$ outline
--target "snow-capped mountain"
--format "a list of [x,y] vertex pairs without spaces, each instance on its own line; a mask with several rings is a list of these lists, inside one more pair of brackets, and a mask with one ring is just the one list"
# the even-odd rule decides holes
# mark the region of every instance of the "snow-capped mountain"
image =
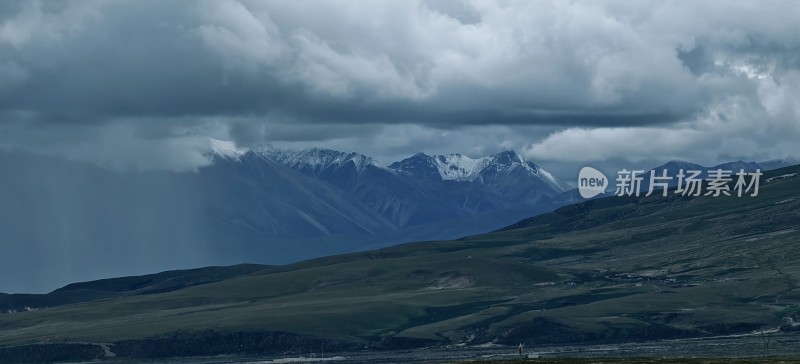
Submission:
[[568,188],[549,173],[512,151],[508,151],[487,157],[472,158],[459,154],[430,156],[420,153],[386,167],[378,166],[373,159],[357,153],[320,149],[312,149],[296,151],[278,149],[266,146],[254,148],[251,152],[344,190],[360,202],[400,227],[417,226],[467,217],[478,213],[495,212],[511,209],[525,208],[550,210],[560,204],[554,201]]
[[438,155],[431,156],[421,153],[392,164],[386,168],[378,166],[372,158],[355,152],[343,152],[327,149],[316,148],[300,150],[277,149],[267,145],[247,150],[236,148],[232,142],[210,139],[211,147],[214,154],[221,157],[237,159],[248,151],[316,178],[326,179],[341,169],[347,169],[356,174],[360,174],[369,169],[387,169],[415,179],[437,179],[443,181],[456,181],[481,183],[511,176],[527,176],[541,181],[551,189],[559,193],[566,191],[569,187],[557,179],[550,173],[512,151],[505,151],[495,155],[473,158],[460,154]]
[[528,184],[538,187],[538,192],[548,195],[553,195],[565,192],[569,187],[564,183],[558,180],[550,173],[531,162],[526,160],[514,151],[505,151],[494,155],[477,158],[471,158],[460,154],[440,155],[431,156],[421,153],[390,165],[389,168],[413,178],[469,182],[479,184],[490,184],[519,183]]
[[476,158],[471,158],[460,154],[440,155],[429,156],[423,153],[419,153],[411,157],[392,164],[389,168],[411,176],[429,178],[437,176],[442,180],[473,181],[494,175],[505,175],[512,174],[516,170],[532,176],[538,176],[552,184],[554,188],[562,190],[566,187],[551,174],[525,159],[513,151],[505,151],[495,155]]
[[398,174],[390,169],[377,165],[372,158],[353,152],[341,152],[327,149],[285,150],[267,147],[256,147],[251,152],[348,193],[352,198],[372,210],[379,216],[392,222],[394,227],[401,227],[419,225],[446,220],[464,215],[460,209],[453,209],[450,204],[437,201],[429,190],[423,188],[412,179]]
[[375,162],[371,158],[358,153],[351,152],[349,153],[336,151],[328,149],[320,149],[316,148],[303,150],[291,150],[277,149],[267,146],[262,146],[251,149],[254,153],[294,169],[303,171],[307,174],[317,177],[333,172],[341,168],[354,168],[358,173],[368,167],[375,166]]
[[480,172],[490,164],[490,157],[486,157],[474,159],[460,154],[440,155],[429,156],[423,153],[419,153],[411,157],[398,162],[393,163],[389,168],[408,175],[420,178],[438,178],[442,180],[467,181],[471,181],[478,177]]

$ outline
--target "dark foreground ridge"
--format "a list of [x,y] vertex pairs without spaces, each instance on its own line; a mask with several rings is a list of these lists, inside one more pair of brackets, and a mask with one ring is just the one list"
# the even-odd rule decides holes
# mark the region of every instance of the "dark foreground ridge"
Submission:
[[[0,357],[5,362],[29,363],[71,361],[132,362],[161,362],[219,364],[235,362],[240,363],[278,363],[312,361],[355,363],[502,363],[596,363],[701,363],[705,364],[726,363],[800,363],[797,346],[799,332],[771,333],[767,346],[762,335],[740,335],[705,338],[612,344],[545,346],[524,349],[521,359],[516,346],[457,346],[449,345],[408,349],[367,350],[363,347],[331,346],[329,342],[317,342],[318,346],[311,345],[311,341],[284,333],[223,335],[212,332],[207,332],[163,337],[117,344],[75,343],[35,344],[0,349]],[[166,348],[171,355],[165,355],[149,348]],[[141,348],[146,345],[144,352],[128,351],[132,348]],[[202,347],[213,340],[208,348]],[[233,353],[229,348],[239,348]],[[182,353],[178,358],[174,353]],[[117,356],[116,352],[126,354]]]
[[[663,345],[666,349],[649,353],[656,356],[681,356],[690,348],[701,339],[732,338],[703,351],[713,356],[797,355],[786,347],[797,347],[796,324],[800,319],[800,250],[795,248],[800,236],[799,166],[768,172],[758,197],[676,197],[608,198],[588,201],[520,222],[509,229],[457,240],[408,244],[378,250],[321,258],[284,266],[240,266],[213,270],[219,279],[201,280],[203,274],[172,273],[72,285],[50,295],[68,292],[114,292],[115,296],[83,296],[66,304],[41,307],[16,296],[15,305],[27,305],[29,311],[0,314],[0,353],[11,362],[236,355],[296,356],[314,352],[394,351],[415,348],[478,350],[500,344],[505,351],[519,343],[539,352],[574,346],[613,347],[612,354],[631,344]],[[644,348],[629,355],[648,356]]]

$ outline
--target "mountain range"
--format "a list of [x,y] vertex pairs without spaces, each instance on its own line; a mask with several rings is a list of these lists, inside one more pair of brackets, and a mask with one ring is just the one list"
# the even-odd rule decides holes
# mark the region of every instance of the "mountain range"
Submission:
[[[209,139],[211,164],[190,172],[116,170],[59,158],[8,152],[0,152],[0,165],[7,174],[0,182],[0,190],[6,191],[0,204],[0,223],[6,254],[0,255],[0,264],[8,274],[0,275],[0,292],[44,292],[63,284],[111,276],[134,275],[163,270],[244,263],[283,264],[304,259],[418,241],[452,239],[496,230],[522,219],[550,211],[581,200],[576,191],[539,166],[510,150],[475,159],[460,154],[438,155],[417,154],[383,167],[362,154],[324,149],[286,150],[266,146],[240,150],[229,142]],[[674,161],[659,168],[673,168]]]
[[[0,339],[0,356],[14,362],[86,361],[116,357],[137,360],[183,356],[237,356],[295,357],[315,352],[347,351],[351,356],[366,350],[398,349],[383,356],[407,355],[409,348],[437,348],[450,354],[441,362],[485,358],[486,350],[498,348],[500,355],[510,355],[517,344],[544,355],[663,356],[710,356],[795,355],[800,334],[800,252],[796,248],[800,165],[767,172],[758,197],[667,196],[611,197],[584,201],[524,220],[499,231],[455,240],[422,242],[309,260],[281,266],[247,265],[205,268],[72,284],[45,295],[0,295]],[[630,355],[633,342],[648,349]]]
[[406,227],[427,224],[470,216],[481,213],[525,206],[555,206],[569,187],[556,179],[549,173],[512,151],[507,151],[491,156],[474,159],[459,154],[430,156],[420,153],[386,167],[377,166],[371,158],[355,153],[347,153],[323,149],[315,149],[296,151],[277,150],[270,148],[257,148],[237,158],[240,160],[250,154],[258,155],[336,187],[352,196],[358,201],[390,222],[393,227]]
[[211,165],[189,172],[115,170],[59,158],[8,152],[0,153],[0,162],[8,176],[0,181],[0,189],[7,192],[0,207],[0,228],[3,232],[7,254],[0,256],[0,263],[9,274],[0,276],[0,291],[46,291],[60,284],[109,276],[140,274],[150,271],[245,262],[279,264],[315,257],[420,240],[450,239],[497,229],[517,220],[551,210],[575,199],[564,185],[547,172],[512,151],[475,159],[459,155],[433,156],[418,154],[387,167],[377,165],[369,156],[322,149],[294,151],[262,147],[242,151],[225,141],[210,140]]

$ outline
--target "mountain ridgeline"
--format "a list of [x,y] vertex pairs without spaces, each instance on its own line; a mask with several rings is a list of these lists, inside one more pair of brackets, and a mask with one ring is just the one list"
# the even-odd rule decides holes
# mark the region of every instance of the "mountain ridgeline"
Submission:
[[255,162],[251,156],[261,156],[340,189],[387,221],[389,229],[421,225],[471,216],[476,214],[526,206],[556,206],[569,187],[556,179],[549,173],[510,150],[493,156],[474,159],[457,154],[444,156],[430,156],[420,153],[386,167],[378,166],[368,157],[355,153],[346,153],[323,149],[314,149],[299,151],[286,151],[267,148],[258,148],[234,159],[245,168]]
[[526,217],[547,212],[575,199],[564,184],[542,169],[511,151],[476,159],[459,155],[443,156],[416,155],[385,168],[360,154],[318,149],[291,151],[264,147],[243,151],[224,141],[210,140],[210,165],[188,172],[117,170],[60,158],[5,152],[0,153],[0,163],[7,175],[0,182],[0,190],[9,191],[0,205],[0,225],[8,254],[0,255],[0,264],[16,274],[0,276],[0,292],[43,292],[71,282],[184,268],[245,263],[281,264],[309,258],[423,240],[448,239],[494,230]]
[[[541,167],[510,150],[475,159],[460,154],[428,155],[420,153],[386,166],[377,165],[369,156],[323,149],[283,150],[267,147],[238,150],[232,143],[209,139],[209,165],[187,172],[119,170],[68,159],[0,151],[0,164],[5,174],[0,181],[0,190],[6,191],[0,204],[0,223],[6,254],[0,255],[0,265],[13,274],[0,275],[0,292],[44,292],[68,283],[114,276],[127,276],[166,270],[245,263],[282,264],[305,259],[417,241],[452,239],[496,230],[518,221],[581,200],[577,193]],[[671,162],[659,168],[702,168],[683,162]],[[790,162],[777,160],[762,163],[772,168]],[[738,163],[729,169],[754,168],[755,164]]]

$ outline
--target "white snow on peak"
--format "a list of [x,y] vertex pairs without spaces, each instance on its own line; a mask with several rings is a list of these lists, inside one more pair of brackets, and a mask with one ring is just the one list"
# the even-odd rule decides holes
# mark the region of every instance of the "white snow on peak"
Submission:
[[452,154],[448,155],[436,155],[432,157],[442,180],[472,180],[488,165],[490,157],[484,157],[475,159],[459,154]]
[[[536,177],[557,190],[565,191],[569,188],[547,171],[526,160],[518,154],[512,151],[506,151],[495,155],[473,158],[461,154],[437,155],[429,156],[419,153],[426,161],[432,162],[442,180],[469,181],[482,180],[488,176],[500,176],[509,174],[518,169],[524,169],[527,174]],[[394,169],[378,166],[372,158],[353,152],[341,152],[333,150],[316,148],[300,150],[292,150],[275,148],[269,145],[258,146],[251,149],[237,148],[234,142],[208,138],[213,153],[226,158],[239,160],[241,156],[250,151],[265,158],[292,168],[309,170],[313,175],[318,175],[330,167],[338,168],[352,163],[359,173],[370,166],[396,172]]]
[[245,154],[247,150],[243,149],[237,148],[234,142],[230,141],[220,140],[208,137],[208,138],[212,153],[220,156],[233,159],[238,159],[241,155]]
[[320,170],[328,166],[344,166],[352,161],[356,168],[359,172],[368,166],[375,164],[372,158],[353,152],[349,153],[317,148],[301,150],[290,150],[278,149],[267,146],[253,148],[253,152],[276,162],[292,167],[299,167],[306,166],[316,170]]
[[[516,168],[525,168],[532,174],[539,175],[538,171],[520,156],[512,152],[505,152],[497,155],[487,156],[474,159],[460,154],[440,155],[434,155],[432,157],[442,179],[445,180],[455,180],[468,181],[479,177],[480,173],[490,167],[494,168],[499,171],[509,171]],[[505,156],[514,156],[509,160],[500,160]]]
[[527,173],[538,178],[555,189],[561,191],[565,191],[569,188],[557,179],[549,172],[528,161],[518,154],[512,151],[507,151],[495,155],[476,158],[471,158],[460,154],[436,155],[430,157],[443,180],[472,181],[483,177],[485,172],[491,171],[498,174],[506,174],[520,168],[524,169]]

